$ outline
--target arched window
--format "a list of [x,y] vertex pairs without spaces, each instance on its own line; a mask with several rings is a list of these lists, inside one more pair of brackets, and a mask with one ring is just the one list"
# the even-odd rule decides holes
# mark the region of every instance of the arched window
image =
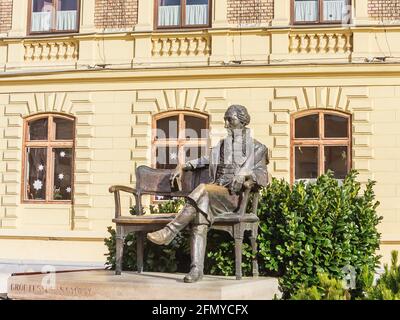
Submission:
[[65,116],[53,114],[33,116],[25,120],[24,133],[23,178],[23,201],[28,202],[68,202],[72,201],[73,183],[74,134],[75,130],[75,123],[73,118]]
[[341,112],[322,110],[315,110],[293,115],[291,123],[291,175],[292,181],[307,179],[314,179],[330,170],[334,172],[335,178],[342,179],[346,176],[351,167],[351,116]]
[[153,166],[157,168],[166,169],[174,169],[178,163],[182,164],[190,160],[195,159],[207,154],[208,140],[208,116],[200,113],[187,111],[161,113],[154,117],[153,130]]

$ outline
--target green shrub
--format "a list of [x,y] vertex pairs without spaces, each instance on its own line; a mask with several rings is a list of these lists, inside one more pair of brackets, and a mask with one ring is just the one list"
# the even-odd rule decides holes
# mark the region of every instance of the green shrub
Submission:
[[[228,233],[220,231],[210,230],[208,233],[207,252],[207,256],[205,260],[205,273],[215,275],[231,276],[235,274],[235,255],[234,240]],[[250,276],[252,273],[252,251],[250,243],[247,237],[246,237],[243,244],[242,271],[245,276]]]
[[310,287],[307,287],[303,285],[300,288],[295,294],[291,296],[291,300],[350,300],[351,296],[350,292],[345,288],[342,280],[337,279],[329,277],[329,275],[325,273],[318,273],[317,276],[317,284]]
[[[356,172],[352,171],[341,184],[333,177],[332,173],[320,176],[315,183],[306,184],[302,182],[297,183],[292,186],[284,180],[273,179],[270,185],[263,190],[258,213],[261,220],[260,227],[261,231],[258,240],[260,257],[265,273],[273,269],[280,276],[279,283],[284,298],[288,298],[302,286],[312,286],[318,283],[317,273],[326,273],[335,278],[343,278],[342,268],[349,265],[354,267],[356,273],[360,274],[364,266],[368,266],[373,271],[379,262],[379,257],[375,253],[379,246],[380,235],[376,227],[382,218],[377,215],[376,208],[380,203],[374,201],[375,196],[373,190],[374,182],[369,181],[364,191],[360,192],[361,184],[356,181]],[[361,290],[359,282],[356,289]]]
[[177,198],[172,200],[167,201],[163,201],[159,203],[158,202],[156,206],[154,205],[150,205],[150,213],[175,213],[180,211],[180,210],[183,206],[185,202],[183,198]]
[[386,263],[384,266],[384,272],[377,281],[376,286],[371,286],[367,290],[366,295],[366,299],[375,300],[400,300],[400,266],[398,263],[398,251],[392,251],[391,256],[392,256],[390,269]]
[[[385,263],[383,275],[382,273],[374,285],[375,272],[370,270],[367,266],[364,267],[361,273],[357,278],[362,288],[362,293],[357,297],[357,300],[400,300],[400,266],[398,262],[398,251],[392,251],[390,256],[392,256],[390,269]],[[344,281],[336,278],[331,278],[326,274],[318,274],[318,284],[310,287],[302,285],[296,293],[290,297],[293,300],[349,300],[352,296],[352,292],[346,289]]]

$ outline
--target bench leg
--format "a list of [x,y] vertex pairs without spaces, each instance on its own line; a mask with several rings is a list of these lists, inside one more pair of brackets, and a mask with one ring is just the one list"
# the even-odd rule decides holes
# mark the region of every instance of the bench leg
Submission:
[[253,277],[258,277],[259,273],[258,263],[257,256],[257,251],[258,253],[257,247],[258,227],[258,225],[256,225],[256,226],[252,228],[250,239],[252,248],[253,255],[254,255],[252,263],[252,271]]
[[122,269],[123,252],[124,244],[124,240],[125,240],[121,229],[117,228],[116,241],[116,265],[115,274],[117,275],[121,275]]
[[136,232],[137,250],[137,269],[138,273],[144,272],[143,271],[143,260],[144,242],[144,233],[142,232]]
[[236,279],[238,280],[242,279],[242,265],[241,267],[242,261],[242,248],[243,238],[235,238],[235,269]]
[[242,252],[243,236],[243,232],[240,224],[234,226],[234,230],[235,250],[235,273],[237,281],[242,279]]

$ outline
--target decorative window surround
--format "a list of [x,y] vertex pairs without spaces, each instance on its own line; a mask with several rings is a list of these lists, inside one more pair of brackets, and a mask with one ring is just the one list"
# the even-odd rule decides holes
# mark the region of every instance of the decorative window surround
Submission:
[[[94,106],[91,102],[90,93],[74,93],[50,92],[48,93],[21,93],[8,95],[7,101],[4,108],[4,115],[8,120],[8,124],[5,130],[5,135],[8,145],[2,156],[6,166],[6,173],[2,175],[5,186],[10,192],[1,197],[2,204],[5,214],[0,223],[1,228],[16,228],[18,221],[18,211],[20,207],[21,196],[20,192],[22,159],[22,151],[20,147],[22,143],[23,125],[23,118],[46,112],[54,112],[74,116],[76,120],[76,132],[75,141],[77,145],[75,149],[75,159],[76,167],[74,179],[75,185],[74,205],[67,205],[71,210],[71,228],[75,230],[91,230],[88,214],[88,210],[92,205],[88,190],[93,178],[88,169],[93,158],[93,152],[90,148],[90,140],[95,136],[90,124],[94,113]],[[88,141],[81,145],[80,141]],[[63,208],[66,204],[60,204]]]
[[[223,117],[225,111],[228,106],[228,102],[226,99],[226,91],[223,89],[178,89],[174,90],[144,90],[136,92],[136,98],[132,108],[132,113],[136,120],[132,127],[132,136],[135,140],[135,144],[131,156],[135,168],[140,165],[148,165],[152,163],[151,150],[151,143],[152,137],[151,126],[152,120],[155,115],[165,111],[197,111],[209,115],[209,125],[211,129],[211,144],[216,143],[225,133]],[[131,182],[135,183],[135,175],[133,171],[131,174]]]
[[353,116],[352,127],[352,167],[360,172],[359,178],[361,182],[366,182],[370,179],[373,179],[373,174],[370,168],[370,160],[373,159],[373,152],[370,142],[370,138],[373,133],[373,126],[369,121],[370,117],[369,114],[372,109],[372,103],[369,97],[369,89],[365,87],[283,87],[274,89],[274,98],[270,103],[270,111],[274,113],[274,123],[270,125],[269,130],[274,142],[271,152],[271,164],[276,177],[288,177],[290,172],[290,116],[300,111],[318,109],[327,109],[345,112]]

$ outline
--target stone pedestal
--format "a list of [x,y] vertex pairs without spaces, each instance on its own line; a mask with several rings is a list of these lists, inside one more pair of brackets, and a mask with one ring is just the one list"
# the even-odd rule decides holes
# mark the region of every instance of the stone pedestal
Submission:
[[197,283],[191,284],[183,283],[183,274],[147,273],[125,272],[120,276],[116,276],[113,271],[102,270],[85,271],[45,274],[37,274],[13,276],[8,279],[8,298],[13,299],[80,299],[135,300],[266,300],[273,299],[275,294],[280,295],[278,288],[278,280],[274,278],[245,278],[241,280],[236,280],[232,277],[212,276],[205,276],[203,280]]

